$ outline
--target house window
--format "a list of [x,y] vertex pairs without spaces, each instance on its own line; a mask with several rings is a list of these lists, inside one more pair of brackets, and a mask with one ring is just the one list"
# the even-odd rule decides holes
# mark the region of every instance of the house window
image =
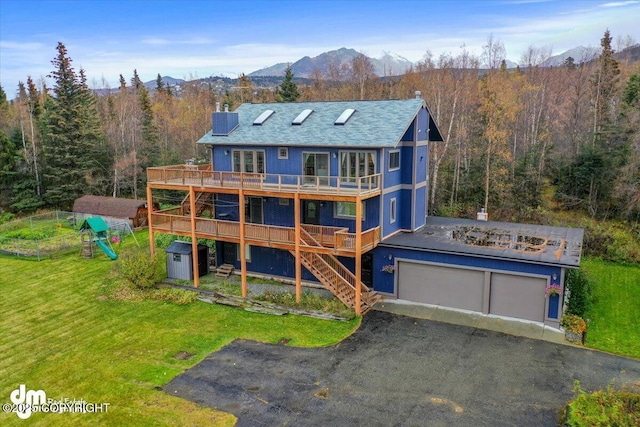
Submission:
[[245,219],[247,223],[262,224],[263,222],[263,198],[259,197],[245,197]]
[[390,201],[390,223],[395,223],[396,221],[396,198],[392,198]]
[[394,150],[396,151],[391,151],[389,154],[389,163],[388,170],[391,171],[398,170],[400,167],[400,154],[399,150]]
[[359,152],[340,152],[340,176],[343,182],[356,182],[358,178],[376,174],[376,164],[375,153],[369,152]]
[[[356,219],[356,206],[355,202],[334,202],[334,216],[337,218]],[[366,219],[365,218],[365,203],[363,200],[362,205],[362,220]]]
[[278,150],[278,159],[288,159],[288,148],[286,147],[280,147]]
[[[246,244],[245,247],[245,254],[246,260],[247,262],[251,262],[251,246],[248,244]],[[237,249],[237,260],[241,262],[240,246],[241,245],[236,245]]]
[[258,173],[265,174],[265,155],[264,151],[258,150],[233,150],[233,172]]
[[279,198],[279,205],[284,206],[289,206],[290,202],[289,203],[289,199],[285,198]]
[[181,262],[181,254],[177,253],[174,253],[173,256],[173,261],[176,262]]

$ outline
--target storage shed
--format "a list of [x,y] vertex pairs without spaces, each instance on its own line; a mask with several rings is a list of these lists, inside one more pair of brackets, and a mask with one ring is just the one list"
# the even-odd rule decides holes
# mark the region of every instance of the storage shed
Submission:
[[[129,219],[130,225],[134,228],[142,227],[147,225],[148,213],[147,202],[142,200],[119,198],[89,195],[85,195],[75,200],[73,208],[74,214],[95,215],[102,216],[105,220],[114,219],[120,220],[125,219]],[[159,210],[159,203],[154,203],[153,210]]]
[[[175,241],[164,251],[167,253],[167,270],[168,278],[173,279],[193,280],[193,267],[192,246],[191,242]],[[204,245],[198,245],[198,269],[199,277],[208,274],[208,247]]]

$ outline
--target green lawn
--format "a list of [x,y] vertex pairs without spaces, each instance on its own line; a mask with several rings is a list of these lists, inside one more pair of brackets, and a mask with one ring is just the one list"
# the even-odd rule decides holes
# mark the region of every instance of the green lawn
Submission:
[[640,266],[624,266],[593,259],[587,259],[582,261],[582,266],[588,273],[592,283],[594,302],[589,314],[589,323],[586,342],[587,346],[618,354],[640,358]]
[[[275,343],[286,337],[292,346],[320,346],[333,344],[352,334],[358,323],[357,319],[348,323],[322,320],[296,316],[272,316],[198,302],[183,306],[158,301],[118,302],[106,300],[101,296],[107,276],[114,262],[100,254],[93,259],[82,259],[77,253],[40,262],[3,257],[0,263],[0,403],[10,402],[9,394],[21,384],[26,384],[26,389],[44,390],[49,398],[83,399],[90,403],[110,403],[108,412],[100,414],[32,414],[28,421],[21,420],[14,414],[0,413],[0,425],[136,425],[233,425],[236,420],[233,416],[198,406],[155,389],[198,362],[210,353],[239,337]],[[174,356],[180,352],[195,354],[191,360],[183,360]],[[144,233],[138,233],[138,240],[146,240]],[[127,246],[133,243],[128,237]]]

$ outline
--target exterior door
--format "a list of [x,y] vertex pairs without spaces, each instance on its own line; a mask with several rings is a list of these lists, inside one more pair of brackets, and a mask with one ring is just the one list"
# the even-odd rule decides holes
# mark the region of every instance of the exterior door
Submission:
[[373,256],[371,252],[367,252],[361,256],[361,280],[368,288],[373,288]]
[[225,264],[235,265],[236,257],[236,252],[237,252],[235,243],[226,242],[222,242],[222,263]]
[[[303,167],[305,178],[305,183],[312,184],[316,184],[316,177],[329,177],[329,153],[303,153]],[[320,185],[328,185],[328,178],[321,178],[319,181]]]
[[302,200],[302,216],[303,214],[302,222],[305,224],[319,225],[320,223],[319,212],[320,202],[313,200]]

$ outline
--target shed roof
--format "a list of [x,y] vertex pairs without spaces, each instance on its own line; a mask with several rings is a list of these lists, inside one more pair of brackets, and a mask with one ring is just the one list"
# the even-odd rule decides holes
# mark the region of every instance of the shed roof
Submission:
[[73,212],[124,218],[135,218],[139,208],[146,206],[146,201],[141,200],[108,197],[89,195],[85,195],[75,200],[73,207]]
[[430,252],[442,252],[456,254],[465,254],[491,258],[506,259],[541,264],[571,267],[579,267],[584,233],[582,228],[557,227],[538,225],[439,217],[428,217],[424,228],[416,232],[398,234],[380,243],[381,246],[420,250]]
[[[211,130],[199,140],[199,144],[256,145],[326,146],[396,147],[421,108],[427,108],[423,99],[415,98],[406,100],[350,101],[284,103],[243,104],[233,112],[238,114],[238,126],[227,135],[213,135]],[[429,124],[429,140],[441,142],[442,138],[434,121],[430,117]],[[356,110],[343,124],[335,124],[337,119],[348,109]],[[298,124],[291,124],[305,110],[313,111]],[[266,119],[258,120],[267,110],[274,111]]]
[[[184,254],[188,255],[192,254],[192,243],[190,242],[180,241],[176,240],[168,246],[165,250],[166,253]],[[200,250],[206,247],[206,246],[198,243],[198,250]]]

